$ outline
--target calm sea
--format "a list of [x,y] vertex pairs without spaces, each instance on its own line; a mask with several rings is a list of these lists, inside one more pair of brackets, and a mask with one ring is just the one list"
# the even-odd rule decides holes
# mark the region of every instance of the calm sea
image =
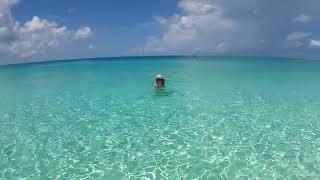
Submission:
[[[270,179],[320,179],[320,62],[294,59],[233,57],[137,57],[135,58],[110,58],[93,60],[65,61],[4,66],[0,67],[0,179],[168,179],[239,179],[255,178]],[[154,77],[161,73],[166,79],[166,90],[157,90],[153,89]]]

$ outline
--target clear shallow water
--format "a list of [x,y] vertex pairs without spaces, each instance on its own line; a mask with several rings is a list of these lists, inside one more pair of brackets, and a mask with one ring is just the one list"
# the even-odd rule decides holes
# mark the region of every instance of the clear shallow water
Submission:
[[[206,179],[243,179],[259,177],[265,179],[279,178],[304,179],[320,179],[320,63],[293,60],[213,57],[192,58],[182,57],[164,57],[162,58],[135,58],[93,61],[61,62],[10,66],[0,67],[0,121],[1,125],[0,138],[0,179],[78,179],[82,178],[95,179],[191,179],[195,178]],[[153,77],[161,72],[167,79],[167,89],[163,91],[154,91],[153,86]]]

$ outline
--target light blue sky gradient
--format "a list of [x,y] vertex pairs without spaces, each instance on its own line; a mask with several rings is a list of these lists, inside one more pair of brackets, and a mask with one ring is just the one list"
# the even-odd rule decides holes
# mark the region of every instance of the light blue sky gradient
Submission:
[[[245,0],[241,1],[225,0],[143,0],[136,1],[122,0],[97,0],[93,1],[59,0],[0,0],[0,13],[7,15],[0,17],[0,28],[7,29],[0,33],[0,46],[1,64],[27,61],[112,56],[142,55],[143,50],[146,55],[180,55],[199,54],[207,55],[212,54],[278,56],[320,58],[320,15],[319,11],[320,1],[316,0],[303,1],[299,0]],[[54,23],[57,25],[37,30],[26,29],[25,23],[31,21],[36,16],[40,21],[33,21],[40,24],[46,22]],[[59,35],[49,34],[43,31],[54,31],[60,27],[66,27],[65,31]],[[77,31],[85,27],[90,28],[90,32],[77,38]],[[49,38],[46,40],[32,39],[39,37]],[[53,39],[55,43],[47,43]],[[20,24],[17,29],[14,24]],[[42,35],[38,37],[37,33],[43,33]]]

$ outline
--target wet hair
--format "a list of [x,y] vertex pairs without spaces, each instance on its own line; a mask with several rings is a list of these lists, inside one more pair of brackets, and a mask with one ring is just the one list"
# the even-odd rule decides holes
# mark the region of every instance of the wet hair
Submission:
[[165,85],[165,79],[156,79],[156,83],[157,81],[161,81],[163,86]]

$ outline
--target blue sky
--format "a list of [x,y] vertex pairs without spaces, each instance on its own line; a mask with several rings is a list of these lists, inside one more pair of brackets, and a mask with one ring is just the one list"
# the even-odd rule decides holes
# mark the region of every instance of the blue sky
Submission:
[[127,0],[98,0],[94,1],[70,0],[0,0],[0,64],[31,61],[109,56],[127,56],[141,55],[143,48],[146,55],[181,55],[198,54],[209,55],[213,54],[279,56],[314,58],[320,58],[320,13],[318,9],[320,5],[320,1],[316,0],[303,1],[299,0],[244,0],[240,1],[230,0],[141,0],[137,1]]

